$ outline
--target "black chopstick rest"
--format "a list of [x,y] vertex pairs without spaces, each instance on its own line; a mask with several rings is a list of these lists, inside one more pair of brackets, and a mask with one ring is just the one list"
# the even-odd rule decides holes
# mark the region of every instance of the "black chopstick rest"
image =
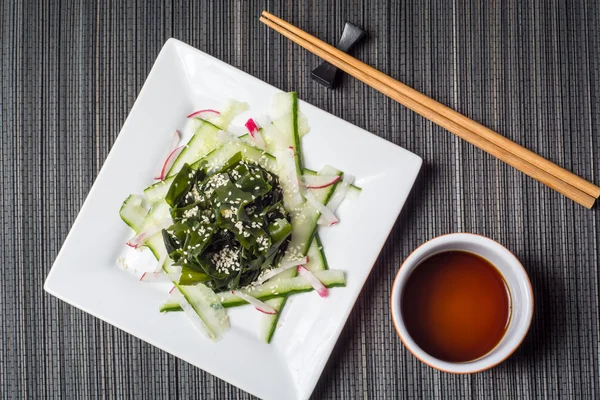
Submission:
[[[346,22],[341,39],[336,47],[342,51],[347,52],[356,44],[366,36],[366,32],[359,27],[349,22]],[[327,62],[324,62],[312,71],[311,75],[314,80],[330,89],[334,87],[338,70],[338,68]]]

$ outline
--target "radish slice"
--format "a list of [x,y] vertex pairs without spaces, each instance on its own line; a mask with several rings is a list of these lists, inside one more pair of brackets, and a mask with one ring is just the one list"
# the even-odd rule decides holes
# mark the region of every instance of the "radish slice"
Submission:
[[328,294],[328,288],[311,272],[303,266],[298,266],[297,271],[301,277],[307,280],[310,284],[317,292],[321,297],[326,297]]
[[166,159],[164,163],[160,173],[159,176],[158,176],[153,179],[160,180],[164,180],[168,171],[175,160],[181,151],[181,150],[186,146],[182,145],[173,150]]
[[281,263],[279,267],[272,269],[268,271],[263,275],[258,278],[258,283],[262,283],[275,276],[282,272],[294,267],[307,264],[309,261],[309,257],[305,257],[297,260],[288,261]]
[[321,216],[319,220],[324,219],[324,225],[328,226],[333,225],[339,222],[339,220],[331,210],[320,202],[318,200],[309,190],[305,190],[303,194],[307,201],[321,213]]
[[345,197],[348,191],[349,187],[354,181],[354,176],[345,173],[342,182],[339,187],[336,191],[327,206],[334,212],[336,211],[342,201]]
[[[344,174],[343,180],[338,186],[335,191],[334,194],[328,203],[327,208],[334,214],[340,204],[346,196],[348,192],[350,186],[354,180],[354,176],[348,174]],[[318,222],[320,226],[321,225],[330,225],[327,219],[322,215]]]
[[159,273],[163,272],[163,266],[165,262],[167,257],[167,252],[163,253],[161,257],[158,261],[156,267],[154,271],[154,273]]
[[129,246],[136,249],[145,243],[145,241],[154,235],[167,228],[172,224],[172,220],[167,219],[163,221],[147,230],[140,233],[125,243]]
[[302,180],[306,188],[317,189],[324,188],[333,185],[341,179],[341,175],[303,175]]
[[140,278],[140,281],[145,282],[170,282],[170,279],[165,273],[161,271],[162,272],[144,272]]
[[296,208],[302,204],[302,197],[300,193],[300,186],[298,176],[296,170],[296,165],[294,157],[294,149],[291,145],[289,148],[280,150],[276,154],[277,161],[282,170],[282,178],[287,180],[289,190],[290,200],[289,208]]
[[247,120],[247,121],[245,124],[246,127],[251,134],[258,131],[258,127],[254,120],[251,118]]
[[259,129],[257,125],[254,120],[251,117],[245,124],[245,125],[254,141],[257,147],[258,147],[264,150],[266,147],[266,145],[259,131]]
[[177,130],[172,133],[170,144],[167,151],[165,155],[165,162],[161,166],[161,167],[154,179],[159,180],[163,180],[165,175],[168,163],[171,162],[172,155],[175,151],[178,144],[181,140],[182,135],[180,131]]
[[259,311],[266,314],[276,314],[277,312],[276,310],[267,304],[239,290],[232,290],[232,294],[233,294],[252,305]]
[[186,117],[187,118],[199,118],[203,119],[211,117],[218,115],[220,115],[220,112],[213,109],[204,109],[193,112]]

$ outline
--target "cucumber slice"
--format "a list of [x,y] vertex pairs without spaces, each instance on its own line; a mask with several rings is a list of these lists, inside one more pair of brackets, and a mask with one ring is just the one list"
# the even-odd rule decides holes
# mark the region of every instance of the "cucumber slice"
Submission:
[[169,299],[161,303],[159,307],[159,311],[163,313],[170,312],[178,312],[183,311],[181,307],[177,301],[173,299]]
[[271,108],[272,120],[272,124],[278,132],[273,132],[276,136],[274,139],[276,145],[276,149],[284,149],[292,146],[295,150],[295,158],[297,171],[300,176],[303,166],[303,162],[298,130],[298,101],[296,92],[288,93],[277,93],[273,95]]
[[224,145],[216,149],[203,158],[208,164],[208,168],[211,170],[217,170],[235,154],[241,151],[243,159],[254,162],[271,172],[277,174],[277,165],[275,157],[264,151],[241,142],[232,142]]
[[[305,202],[300,210],[292,219],[292,233],[291,240],[288,246],[288,259],[295,259],[300,258],[306,255],[316,232],[318,227],[318,221],[320,217],[320,212],[313,206],[309,203]],[[339,182],[328,187],[319,189],[310,189],[320,203],[326,204],[333,194]],[[341,171],[327,171],[329,175],[340,175]],[[295,271],[289,270],[293,273]]]
[[[271,315],[262,315],[261,317],[260,330],[259,335],[266,343],[270,343],[277,328],[277,325],[283,308],[287,300],[288,296],[283,296],[267,300],[266,303],[277,310],[277,314]],[[328,268],[327,262],[319,236],[316,234],[308,250],[309,262],[304,266],[312,272],[327,270]]]
[[175,176],[183,166],[185,164],[191,164],[206,155],[216,147],[218,142],[217,135],[219,128],[211,123],[204,121],[197,130],[193,137],[189,141],[173,163],[167,175],[167,177]]
[[298,133],[299,137],[301,137],[308,133],[310,131],[310,127],[308,122],[308,118],[300,111],[298,109]]
[[278,322],[283,308],[287,300],[287,296],[285,297],[280,297],[272,299],[265,301],[265,303],[274,308],[277,312],[276,314],[272,315],[265,314],[261,315],[260,328],[259,335],[262,340],[268,344],[271,342],[272,338],[277,327]]
[[280,183],[284,192],[284,205],[289,212],[300,207],[303,201],[299,193],[299,188],[296,184],[298,178],[289,178],[292,168],[289,152],[291,147],[293,150],[293,158],[296,177],[300,176],[303,168],[302,153],[300,146],[298,130],[298,117],[297,96],[295,92],[289,93],[278,93],[274,95],[272,99],[271,114],[273,118],[271,125],[265,131],[265,136],[268,150],[272,151],[276,155],[277,159],[278,169],[277,173],[280,178]]
[[186,145],[172,165],[167,175],[169,177],[176,175],[185,163],[191,164],[203,157],[218,146],[219,142],[218,135],[218,130],[226,130],[229,124],[234,117],[248,109],[248,104],[235,101],[230,101],[223,112],[219,115],[208,120],[195,119],[201,123],[194,135]]
[[[290,278],[282,278],[247,288],[239,289],[250,295],[263,301],[290,294],[311,291],[313,290],[312,286],[302,277],[297,276]],[[328,288],[345,286],[345,279],[344,272],[339,270],[324,270],[315,272],[315,276]],[[228,308],[247,304],[246,302],[230,292],[222,292],[217,294],[222,302],[224,308]]]
[[[213,291],[203,284],[197,284],[192,286],[176,285],[176,287],[182,295],[179,299],[179,304],[193,322],[201,322],[201,324],[196,324],[200,330],[205,332],[210,339],[217,342],[230,327],[227,315],[218,297]],[[194,317],[193,312],[199,317],[199,321]],[[201,327],[203,323],[205,329]]]
[[124,201],[120,209],[119,214],[122,220],[135,231],[139,232],[148,214],[148,210],[142,206],[143,200],[142,196],[132,194]]
[[[277,299],[282,299],[293,294],[313,291],[312,286],[303,278],[299,276],[288,278],[281,278],[275,281],[269,281],[265,283],[247,288],[238,289],[262,301]],[[344,271],[338,270],[324,270],[314,272],[315,276],[328,288],[339,287],[345,287],[346,283]],[[246,305],[249,303],[228,291],[217,293],[223,307],[228,308]],[[165,307],[169,306],[169,311],[180,311],[170,302],[164,302]]]
[[229,100],[223,112],[218,116],[210,118],[210,122],[218,127],[222,130],[227,130],[230,123],[236,116],[248,110],[248,104],[244,102],[240,102],[235,100]]
[[305,266],[309,271],[314,272],[326,270],[328,269],[328,265],[318,233],[314,237],[307,254],[309,258],[309,262]]

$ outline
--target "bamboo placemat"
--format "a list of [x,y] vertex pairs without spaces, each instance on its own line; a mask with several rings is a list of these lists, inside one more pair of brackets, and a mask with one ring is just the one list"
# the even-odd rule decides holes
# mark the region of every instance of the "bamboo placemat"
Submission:
[[[336,43],[347,19],[367,29],[369,36],[353,53],[362,60],[590,180],[600,183],[600,7],[596,1],[355,1],[351,2],[275,1],[204,2],[175,0],[160,2],[1,1],[0,6],[1,239],[0,398],[250,398],[244,392],[44,293],[41,286],[163,43],[174,36],[284,90],[297,90],[301,98],[422,156],[425,162],[422,174],[355,307],[314,394],[314,398],[462,398],[599,398],[598,294],[599,210],[588,211],[501,163],[353,79],[344,77],[339,88],[332,92],[311,81],[310,72],[321,61],[259,24],[258,17],[264,8],[331,43]],[[536,298],[535,316],[529,336],[510,360],[493,369],[473,376],[454,376],[435,371],[418,362],[399,342],[388,314],[389,290],[400,262],[419,244],[438,235],[456,231],[474,232],[496,239],[517,254],[530,275]]]

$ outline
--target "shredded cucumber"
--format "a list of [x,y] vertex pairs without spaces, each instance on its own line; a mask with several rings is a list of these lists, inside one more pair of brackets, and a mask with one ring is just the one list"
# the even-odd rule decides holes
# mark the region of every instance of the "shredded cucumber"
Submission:
[[[249,295],[264,301],[285,295],[309,291],[313,290],[312,286],[302,277],[296,275],[296,277],[276,279],[272,281],[268,281],[262,284],[241,289],[241,290]],[[313,274],[328,288],[345,286],[345,279],[344,272],[339,270],[325,270],[321,271],[317,271]],[[247,304],[246,302],[230,292],[222,292],[218,294],[224,307],[228,308]]]
[[259,332],[259,337],[263,339],[263,342],[270,343],[272,339],[274,334],[284,306],[287,300],[287,297],[277,297],[277,298],[266,300],[265,303],[274,308],[278,312],[275,314],[262,314],[261,317]]

